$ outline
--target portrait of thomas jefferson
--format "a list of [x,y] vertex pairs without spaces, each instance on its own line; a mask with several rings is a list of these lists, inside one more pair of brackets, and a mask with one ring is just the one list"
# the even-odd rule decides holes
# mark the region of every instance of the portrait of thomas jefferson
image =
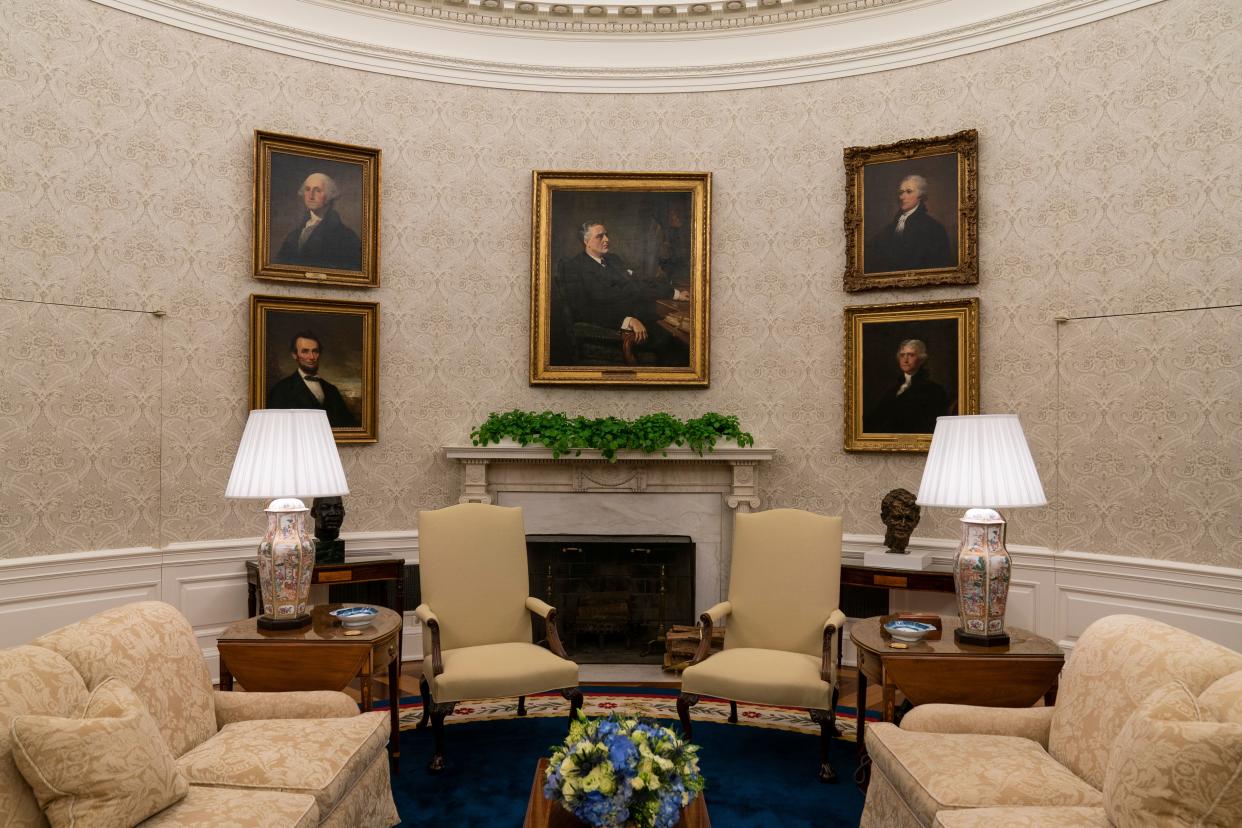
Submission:
[[929,320],[917,322],[899,322],[877,323],[865,326],[863,385],[863,433],[930,434],[935,430],[936,417],[957,414],[957,348],[956,323],[952,320]]

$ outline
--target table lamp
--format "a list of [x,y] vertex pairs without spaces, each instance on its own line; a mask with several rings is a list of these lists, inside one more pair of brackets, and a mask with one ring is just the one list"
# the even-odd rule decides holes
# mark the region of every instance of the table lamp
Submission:
[[315,556],[313,536],[306,530],[306,517],[309,511],[300,498],[345,495],[349,491],[326,411],[307,409],[262,409],[250,411],[225,493],[226,499],[275,498],[267,507],[268,527],[258,549],[259,585],[263,600],[263,611],[256,623],[264,630],[294,629],[310,624],[308,601]]
[[938,416],[917,497],[919,506],[965,508],[961,543],[953,565],[960,625],[954,636],[959,643],[1001,647],[1010,644],[1003,627],[1010,577],[1010,559],[1004,544],[1005,522],[996,508],[1043,506],[1047,501],[1017,415]]

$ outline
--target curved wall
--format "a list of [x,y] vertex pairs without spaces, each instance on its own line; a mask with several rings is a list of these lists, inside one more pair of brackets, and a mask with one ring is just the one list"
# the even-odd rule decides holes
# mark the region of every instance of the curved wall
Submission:
[[[977,295],[982,303],[982,410],[1020,413],[1051,500],[1049,507],[1011,514],[1012,543],[1238,567],[1242,370],[1237,354],[1240,244],[1230,214],[1242,161],[1242,16],[1209,0],[1164,3],[1020,44],[908,69],[770,89],[635,96],[489,90],[378,75],[278,55],[161,25],[83,0],[12,0],[1,8],[0,230],[7,253],[0,270],[4,340],[0,379],[12,392],[3,406],[0,558],[254,535],[260,525],[251,505],[221,498],[246,413],[247,303],[251,293],[380,301],[380,443],[341,449],[350,482],[347,531],[414,528],[418,510],[454,502],[461,481],[439,447],[460,442],[488,412],[516,407],[600,414],[735,412],[760,443],[780,451],[763,481],[767,504],[842,514],[849,533],[880,533],[879,498],[893,486],[917,487],[923,458],[842,452],[842,306]],[[526,383],[531,169],[712,170],[713,182],[712,387],[702,390],[533,389]],[[842,148],[968,129],[981,131],[980,285],[847,295],[840,288],[844,264]],[[383,148],[382,287],[371,292],[293,287],[250,277],[251,157],[254,128]],[[926,512],[918,536],[955,537],[956,514]],[[122,310],[166,310],[159,319]]]

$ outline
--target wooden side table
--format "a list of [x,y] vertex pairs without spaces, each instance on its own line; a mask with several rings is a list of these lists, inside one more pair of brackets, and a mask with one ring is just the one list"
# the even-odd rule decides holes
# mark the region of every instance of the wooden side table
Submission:
[[[312,572],[312,585],[324,584],[329,585],[349,584],[379,581],[394,581],[393,602],[387,606],[400,616],[404,617],[404,574],[405,560],[400,558],[383,557],[379,558],[347,558],[345,562],[332,564],[316,564]],[[248,590],[247,602],[248,616],[257,615],[262,603],[257,560],[247,560],[245,564]],[[400,662],[402,641],[398,636],[398,662]]]
[[[342,626],[328,611],[351,604],[323,604],[311,608],[311,625],[294,630],[265,630],[257,627],[257,618],[253,617],[232,623],[218,638],[221,690],[232,690],[235,678],[249,691],[268,692],[345,689],[354,678],[360,678],[363,711],[372,710],[374,672],[388,667],[390,719],[391,726],[389,752],[395,763],[399,756],[399,646],[403,618],[388,608],[379,608],[379,614],[369,626],[350,629]],[[345,635],[356,630],[357,635]]]
[[1006,627],[1011,643],[1001,648],[955,643],[953,633],[960,623],[956,617],[943,617],[942,638],[911,643],[904,649],[891,649],[892,640],[881,629],[879,616],[853,623],[849,635],[858,652],[858,709],[856,737],[860,755],[859,784],[865,786],[869,773],[864,737],[868,680],[883,686],[883,719],[891,723],[896,719],[895,694],[900,690],[912,704],[947,703],[995,707],[1029,707],[1042,697],[1048,705],[1055,703],[1058,678],[1064,662],[1064,653],[1053,641],[1016,627]]

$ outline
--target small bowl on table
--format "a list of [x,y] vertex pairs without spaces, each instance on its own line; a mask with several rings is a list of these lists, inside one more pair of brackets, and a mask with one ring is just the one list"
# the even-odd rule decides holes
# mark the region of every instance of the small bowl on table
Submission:
[[344,607],[329,611],[330,615],[334,617],[346,628],[355,628],[369,626],[379,614],[378,608],[370,606],[353,606]]
[[906,619],[895,619],[884,624],[883,628],[893,640],[907,642],[916,642],[923,639],[926,635],[936,629],[934,625]]

